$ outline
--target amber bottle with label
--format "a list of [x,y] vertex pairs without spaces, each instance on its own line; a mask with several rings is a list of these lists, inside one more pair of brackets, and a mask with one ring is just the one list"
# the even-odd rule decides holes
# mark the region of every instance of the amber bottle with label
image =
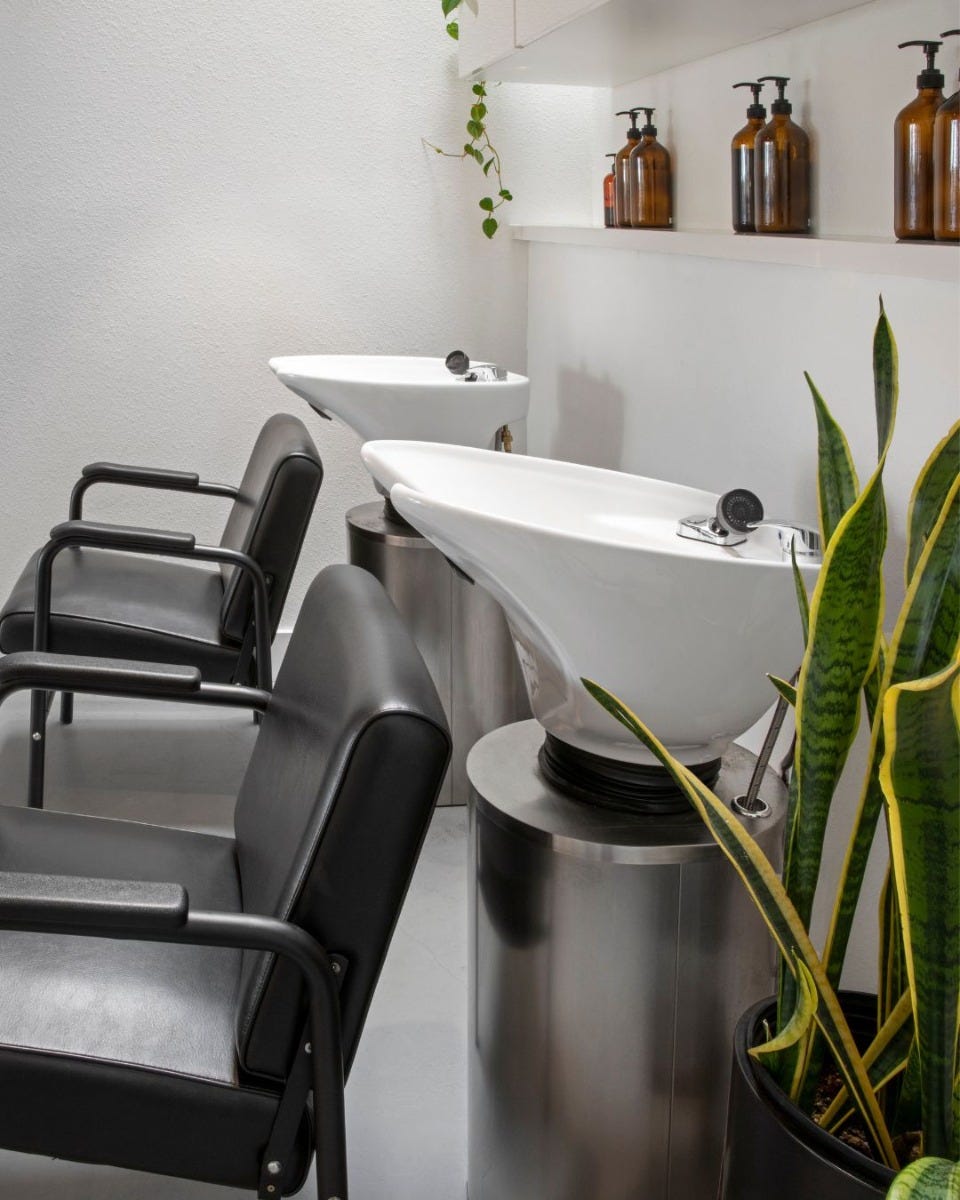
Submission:
[[640,228],[672,228],[672,181],[670,153],[657,140],[657,129],[652,123],[653,108],[640,108],[646,115],[646,123],[640,131],[641,139],[630,153],[630,174],[632,189],[630,214],[632,226]]
[[789,77],[763,76],[757,82],[773,81],[778,89],[778,98],[771,103],[771,119],[756,136],[754,146],[755,232],[770,234],[805,234],[810,232],[811,172],[809,138],[805,131],[791,119],[792,105],[784,96]]
[[914,40],[898,44],[899,48],[921,46],[928,65],[917,77],[918,96],[898,113],[894,128],[894,228],[897,239],[932,239],[934,234],[934,128],[937,111],[943,102],[944,77],[934,64],[941,41]]
[[614,227],[616,223],[615,192],[615,177],[616,153],[606,154],[607,159],[615,160],[610,164],[610,168],[603,181],[603,214],[605,227]]
[[[938,241],[960,241],[960,89],[941,104],[936,115],[934,127],[934,236]],[[942,33],[941,38],[960,35],[960,29],[952,29]]]
[[630,215],[633,186],[631,163],[631,154],[640,141],[641,136],[636,119],[640,108],[618,111],[617,116],[628,115],[631,120],[631,126],[627,134],[627,142],[617,153],[614,160],[615,194],[615,222],[617,227],[629,227],[631,223]]
[[732,221],[734,230],[741,233],[755,232],[755,187],[754,174],[755,138],[765,125],[766,109],[760,102],[761,82],[741,82],[733,85],[734,89],[748,86],[753,94],[753,102],[747,109],[747,124],[735,134],[731,144],[732,170]]

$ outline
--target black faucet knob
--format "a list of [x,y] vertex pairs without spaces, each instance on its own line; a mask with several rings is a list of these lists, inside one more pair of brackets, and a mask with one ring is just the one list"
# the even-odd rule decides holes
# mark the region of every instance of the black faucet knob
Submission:
[[716,510],[716,524],[728,534],[743,534],[751,531],[757,523],[763,520],[764,512],[763,505],[757,496],[747,489],[739,488],[723,494],[719,499]]

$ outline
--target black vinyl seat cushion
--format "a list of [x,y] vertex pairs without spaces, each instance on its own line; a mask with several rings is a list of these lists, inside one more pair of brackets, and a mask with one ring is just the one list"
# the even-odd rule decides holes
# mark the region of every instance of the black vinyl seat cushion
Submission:
[[[224,596],[220,567],[205,567],[174,560],[85,548],[70,548],[59,554],[53,566],[49,649],[57,652],[180,664],[188,661],[199,668],[206,679],[229,683],[236,665],[239,647],[221,637],[221,614]],[[7,653],[32,649],[37,552],[29,561],[0,613],[0,652]]]
[[[0,932],[0,1144],[11,1149],[83,1161],[104,1162],[170,1175],[254,1188],[280,1096],[269,1084],[238,1079],[234,1016],[243,952],[227,949],[36,933]],[[0,806],[0,870],[183,883],[195,908],[229,912],[242,910],[234,840],[138,823]],[[303,1181],[313,1151],[306,1110],[295,1155],[287,1161],[284,1179],[290,1191]]]

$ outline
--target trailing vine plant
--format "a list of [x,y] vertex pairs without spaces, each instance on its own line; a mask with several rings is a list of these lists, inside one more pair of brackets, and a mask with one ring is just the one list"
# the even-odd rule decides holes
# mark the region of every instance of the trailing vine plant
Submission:
[[[469,119],[465,126],[470,138],[459,152],[447,151],[423,138],[425,146],[442,156],[475,161],[488,179],[493,176],[496,195],[486,195],[479,200],[479,206],[483,213],[482,230],[487,238],[493,238],[499,227],[499,222],[494,213],[513,198],[511,192],[503,184],[500,155],[490,139],[486,121],[488,111],[487,104],[488,95],[485,81],[481,80],[472,85],[472,100]],[[441,0],[443,16],[447,19],[446,32],[454,41],[459,39],[459,23],[455,16],[462,0]]]

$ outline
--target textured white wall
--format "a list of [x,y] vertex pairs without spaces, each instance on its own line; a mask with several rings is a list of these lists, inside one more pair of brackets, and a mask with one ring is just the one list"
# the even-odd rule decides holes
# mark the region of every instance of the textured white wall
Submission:
[[[875,450],[870,345],[879,291],[883,294],[900,345],[902,386],[897,435],[885,475],[890,513],[889,600],[900,603],[906,503],[917,470],[960,409],[958,287],[950,283],[538,244],[530,247],[528,362],[532,382],[529,452],[638,472],[720,491],[742,484],[757,491],[769,512],[815,523],[815,425],[802,371],[809,370],[848,433],[864,478]],[[917,62],[895,48],[897,40],[934,35],[956,21],[951,0],[879,0],[844,15],[613,91],[610,110],[639,102],[660,104],[659,122],[676,161],[679,225],[724,229],[729,221],[729,139],[743,121],[743,105],[729,84],[764,72],[794,75],[798,118],[817,132],[821,223],[834,233],[889,234],[892,217],[892,124],[896,111],[914,95]],[[875,980],[875,896],[880,882],[875,861],[850,958],[848,983],[870,989]],[[859,756],[849,772],[825,856],[825,878],[836,878],[856,791]],[[619,144],[609,132],[594,156]],[[955,78],[959,46],[946,57]]]
[[[324,456],[326,478],[284,622],[291,624],[302,589],[322,563],[344,558],[343,513],[373,494],[353,433],[320,419],[276,381],[265,365],[270,355],[307,352],[444,353],[456,345],[522,369],[525,356],[526,253],[503,233],[491,244],[478,231],[483,179],[476,166],[441,160],[421,147],[421,134],[454,148],[462,144],[470,91],[456,76],[455,47],[445,35],[438,3],[326,0],[20,0],[0,6],[0,505],[0,591],[5,591],[29,554],[65,514],[69,487],[83,463],[99,458],[197,469],[208,478],[236,481],[257,429],[269,413],[283,409],[304,415]],[[491,108],[519,218],[586,219],[592,181],[579,167],[589,156],[591,93],[572,89],[503,87],[494,91]],[[225,514],[222,502],[105,489],[91,495],[91,514],[218,535]],[[542,131],[564,129],[565,155]]]

